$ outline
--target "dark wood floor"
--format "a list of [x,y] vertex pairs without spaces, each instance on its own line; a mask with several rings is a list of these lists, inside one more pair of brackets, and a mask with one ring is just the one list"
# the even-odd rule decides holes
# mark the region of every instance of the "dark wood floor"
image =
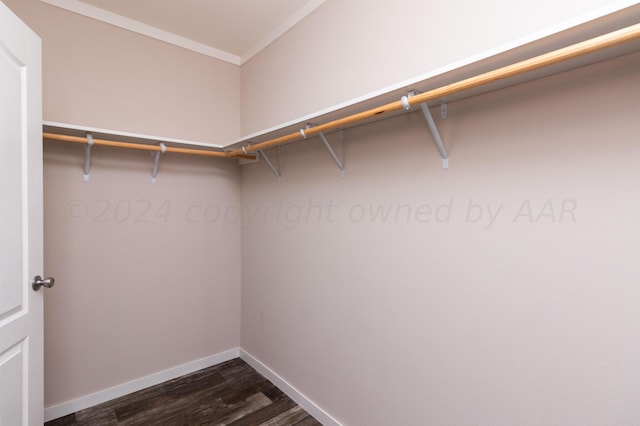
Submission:
[[275,426],[295,425],[300,426],[321,425],[281,391],[242,360],[238,358],[158,385],[46,423],[45,426],[89,425],[93,426],[124,425],[164,425],[168,426],[215,425],[250,426],[256,425]]

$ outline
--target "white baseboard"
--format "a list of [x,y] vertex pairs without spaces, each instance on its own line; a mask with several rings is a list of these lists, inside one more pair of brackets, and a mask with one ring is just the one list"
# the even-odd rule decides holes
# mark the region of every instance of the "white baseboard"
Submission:
[[230,350],[200,359],[122,384],[57,405],[46,408],[44,414],[45,422],[59,418],[111,400],[179,377],[209,367],[240,357],[242,359],[264,376],[280,389],[289,397],[325,426],[343,426],[338,421],[280,376],[248,352],[238,347]]
[[138,379],[128,382],[57,405],[46,408],[44,412],[44,416],[45,422],[59,418],[76,412],[108,401],[161,383],[230,360],[239,357],[240,351],[239,347],[230,350],[200,359],[175,367]]
[[304,409],[317,420],[325,426],[344,426],[301,392],[276,373],[245,350],[240,349],[240,358],[264,376],[281,390],[289,397]]

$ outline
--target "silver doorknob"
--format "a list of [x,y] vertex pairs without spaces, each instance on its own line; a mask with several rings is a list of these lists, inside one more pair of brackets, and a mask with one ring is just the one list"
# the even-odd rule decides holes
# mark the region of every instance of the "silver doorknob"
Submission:
[[32,283],[32,287],[34,291],[38,291],[41,287],[50,288],[54,286],[55,280],[52,276],[43,280],[41,276],[37,275],[38,276],[35,276]]

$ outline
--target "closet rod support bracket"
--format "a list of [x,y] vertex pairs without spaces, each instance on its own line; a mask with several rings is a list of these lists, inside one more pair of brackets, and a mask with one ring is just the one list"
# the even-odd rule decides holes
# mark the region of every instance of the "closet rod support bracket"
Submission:
[[[420,105],[424,116],[427,122],[437,148],[442,159],[442,169],[448,169],[449,167],[448,154],[434,120],[432,116],[427,103],[423,101]],[[407,95],[401,97],[401,103],[404,109],[407,110],[411,109],[410,98],[421,93],[419,90],[410,90]],[[446,118],[448,109],[446,101],[440,104],[441,118]]]
[[157,180],[157,176],[158,172],[160,156],[166,152],[166,146],[163,142],[158,145],[161,147],[161,151],[156,151],[154,157],[154,162],[152,172],[152,176],[151,180],[153,184],[155,184]]
[[346,173],[344,163],[344,146],[342,145],[344,140],[344,131],[340,129],[340,138],[339,142],[342,147],[342,159],[339,158],[332,146],[327,139],[323,132],[320,132],[319,135],[324,144],[340,171],[342,178],[344,178]]
[[262,149],[257,151],[261,154],[260,155],[266,162],[276,176],[277,176],[279,181],[280,181],[281,177],[280,167],[280,146],[278,146],[277,149],[277,168],[274,164]]
[[439,152],[442,158],[442,169],[449,169],[448,154],[434,120],[432,116],[428,106],[426,102],[420,104],[421,108],[432,134],[434,141]]
[[[442,169],[449,169],[449,156],[443,142],[435,122],[429,110],[429,105],[425,102],[420,103],[420,108],[422,108],[422,113],[427,121],[430,131],[439,153],[442,158]],[[441,115],[442,113],[442,107],[440,107]]]
[[84,170],[83,178],[84,182],[88,182],[90,178],[90,165],[91,149],[94,143],[92,133],[86,133],[87,143],[84,148],[84,165],[83,172]]

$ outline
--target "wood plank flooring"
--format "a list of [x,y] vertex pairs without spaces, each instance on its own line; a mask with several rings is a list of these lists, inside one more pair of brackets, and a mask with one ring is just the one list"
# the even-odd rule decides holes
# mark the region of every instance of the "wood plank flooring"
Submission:
[[248,426],[260,425],[269,426],[304,426],[321,425],[279,389],[242,360],[238,358],[233,360],[166,382],[46,423],[45,426],[105,426],[116,425],[120,426],[147,425],[186,426],[213,425]]

